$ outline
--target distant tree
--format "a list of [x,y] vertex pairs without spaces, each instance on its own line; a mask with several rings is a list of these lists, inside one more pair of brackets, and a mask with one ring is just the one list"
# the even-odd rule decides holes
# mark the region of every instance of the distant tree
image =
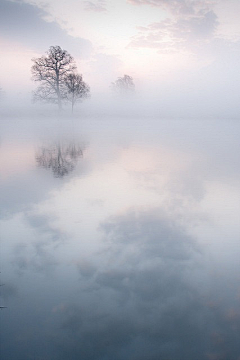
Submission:
[[124,95],[129,94],[134,92],[135,88],[134,82],[132,77],[128,75],[124,75],[123,77],[119,77],[116,81],[111,83],[111,88],[113,92],[118,94],[120,95]]
[[63,108],[62,107],[62,102],[67,96],[66,92],[65,79],[68,74],[73,72],[76,68],[76,66],[73,58],[66,50],[62,50],[60,46],[51,46],[46,53],[48,55],[37,58],[33,58],[32,60],[34,64],[31,69],[33,75],[32,79],[37,82],[41,82],[40,86],[37,89],[34,93],[33,101],[40,101],[53,103],[58,104],[59,109]]
[[69,174],[69,172],[73,171],[77,163],[79,158],[83,157],[83,152],[80,146],[74,143],[65,143],[59,142],[48,145],[43,146],[36,151],[35,158],[38,166],[47,169],[51,169],[53,173],[54,177],[60,178],[65,176]]
[[82,100],[90,97],[90,88],[83,80],[82,75],[75,73],[77,72],[74,72],[67,74],[65,78],[65,83],[67,91],[67,98],[71,103],[72,107],[72,111],[73,113],[73,108],[76,102],[82,101]]

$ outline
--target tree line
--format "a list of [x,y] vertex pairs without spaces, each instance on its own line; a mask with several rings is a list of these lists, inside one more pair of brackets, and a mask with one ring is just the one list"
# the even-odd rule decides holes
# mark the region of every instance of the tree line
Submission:
[[[32,60],[34,64],[31,69],[32,73],[32,80],[41,83],[33,94],[33,101],[40,101],[57,104],[60,111],[64,102],[69,101],[71,104],[73,112],[74,104],[90,97],[90,87],[83,79],[82,75],[78,73],[74,59],[66,50],[62,50],[60,46],[51,46],[46,53],[46,55],[39,58],[33,58]],[[120,95],[129,93],[134,91],[135,88],[132,77],[128,75],[124,75],[111,84],[112,91]]]

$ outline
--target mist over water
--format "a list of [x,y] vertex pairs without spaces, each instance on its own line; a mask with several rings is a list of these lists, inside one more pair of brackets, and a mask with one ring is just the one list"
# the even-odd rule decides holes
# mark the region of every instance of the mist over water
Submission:
[[8,115],[4,110],[1,119],[1,281],[1,306],[7,306],[1,313],[1,359],[28,359],[97,359],[160,359],[185,360],[200,359],[237,359],[240,355],[239,335],[240,325],[239,288],[239,144],[239,122],[233,119],[165,118],[131,112],[131,104],[114,116],[106,113],[85,115],[86,107],[80,107],[72,117],[67,109],[59,115],[49,112],[47,107]]
[[240,105],[240,25],[239,20],[240,4],[239,0],[114,0],[45,0],[0,0],[1,61],[0,74],[0,355],[1,360],[240,360],[240,262],[240,217],[239,165]]

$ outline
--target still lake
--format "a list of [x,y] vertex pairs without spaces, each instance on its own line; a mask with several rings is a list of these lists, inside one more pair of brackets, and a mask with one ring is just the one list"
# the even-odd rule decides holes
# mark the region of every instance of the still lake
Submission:
[[240,229],[239,150],[240,122],[236,120],[212,119],[207,120],[110,117],[74,119],[63,116],[59,118],[7,118],[1,120],[0,168],[1,204],[1,284],[0,306],[8,306],[0,311],[1,333],[1,360],[7,360],[183,360],[240,360]]

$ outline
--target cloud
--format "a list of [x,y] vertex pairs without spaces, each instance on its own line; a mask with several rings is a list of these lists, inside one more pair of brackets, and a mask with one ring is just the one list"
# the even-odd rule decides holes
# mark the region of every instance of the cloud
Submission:
[[145,27],[140,27],[137,35],[133,37],[128,47],[137,48],[145,47],[146,48],[155,48],[162,52],[195,51],[200,47],[206,44],[214,38],[214,34],[218,24],[217,17],[215,13],[211,10],[207,9],[208,10],[200,10],[195,13],[191,13],[186,16],[179,16],[172,18],[168,18],[158,23],[153,23]]
[[162,8],[170,11],[175,14],[191,14],[195,13],[197,9],[201,8],[204,9],[209,8],[213,3],[213,1],[205,0],[152,0],[128,0],[129,3],[133,5],[148,5],[156,7],[162,7]]
[[150,48],[157,49],[159,53],[163,53],[167,54],[180,52],[195,53],[201,52],[203,48],[207,47],[215,38],[217,28],[219,24],[217,16],[213,9],[213,1],[202,1],[182,0],[178,1],[154,0],[128,0],[135,5],[149,5],[159,7],[167,11],[167,17],[163,20],[159,22],[151,23],[147,26],[143,27],[138,27],[138,34],[134,35],[127,48]]
[[96,1],[98,2],[86,1],[84,1],[85,6],[85,10],[89,11],[98,12],[103,12],[107,11],[107,10],[105,6],[105,1],[101,0]]
[[3,0],[0,3],[0,30],[2,38],[3,38],[11,42],[17,42],[36,51],[46,51],[52,45],[59,45],[63,48],[66,48],[74,56],[78,56],[82,58],[86,58],[89,57],[92,51],[92,45],[90,41],[79,37],[77,38],[71,36],[56,23],[47,21],[43,20],[47,16],[47,12],[34,6],[20,2],[15,2]]

